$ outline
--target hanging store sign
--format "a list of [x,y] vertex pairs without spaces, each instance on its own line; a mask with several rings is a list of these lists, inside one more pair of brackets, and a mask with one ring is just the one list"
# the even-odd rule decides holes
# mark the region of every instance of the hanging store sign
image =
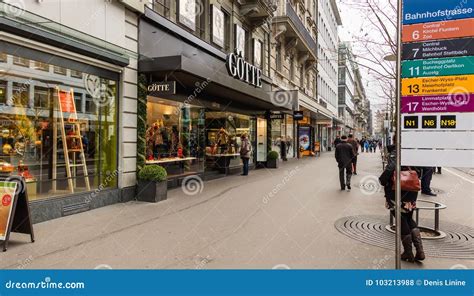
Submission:
[[280,120],[284,119],[284,114],[280,113],[269,113],[268,116],[269,119],[274,120]]
[[293,118],[295,121],[299,121],[304,119],[304,116],[303,111],[294,111],[293,114]]
[[428,59],[423,60],[403,61],[402,64],[402,78],[421,77],[436,76],[459,75],[464,75],[474,73],[474,57],[454,57],[452,58]]
[[168,81],[166,82],[158,82],[150,84],[147,88],[148,94],[148,95],[153,96],[159,97],[165,95],[171,95],[176,94],[176,82],[174,81]]
[[261,77],[262,79],[262,70],[258,68],[244,60],[244,58],[239,54],[235,53],[231,53],[227,55],[226,62],[226,67],[229,75],[236,79],[240,80],[256,87],[261,88],[262,84]]
[[444,0],[440,1],[426,0],[405,0],[403,7],[403,24],[411,24],[429,22],[452,20],[459,19],[470,18],[474,17],[474,8],[468,4],[469,0]]
[[453,38],[457,38],[470,37],[474,35],[474,18],[470,19],[457,20],[449,21],[445,21],[412,25],[408,25],[403,26],[402,33],[402,42],[414,42],[432,40],[448,39]]
[[432,41],[413,43],[408,43],[403,45],[402,54],[402,60],[424,59],[435,58],[455,57],[460,56],[470,56],[474,55],[474,38],[463,38],[459,39],[443,40],[436,41]]

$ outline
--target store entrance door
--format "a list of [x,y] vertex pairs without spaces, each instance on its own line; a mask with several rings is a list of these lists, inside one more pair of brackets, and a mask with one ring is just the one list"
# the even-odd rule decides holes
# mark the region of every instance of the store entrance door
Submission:
[[257,162],[265,162],[267,159],[267,123],[266,119],[262,118],[257,118],[257,141],[256,154]]

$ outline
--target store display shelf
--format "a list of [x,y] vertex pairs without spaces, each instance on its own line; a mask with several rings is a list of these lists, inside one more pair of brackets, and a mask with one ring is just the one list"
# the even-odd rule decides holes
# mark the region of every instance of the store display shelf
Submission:
[[148,160],[147,159],[146,164],[160,164],[165,163],[180,162],[192,160],[196,160],[198,158],[194,157],[187,157],[183,158],[172,158],[168,159],[152,160]]

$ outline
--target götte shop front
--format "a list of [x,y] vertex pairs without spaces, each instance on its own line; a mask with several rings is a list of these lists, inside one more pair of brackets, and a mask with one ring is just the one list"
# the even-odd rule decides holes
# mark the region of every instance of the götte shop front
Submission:
[[239,151],[242,135],[247,134],[254,150],[250,162],[252,166],[266,161],[267,154],[271,147],[271,134],[267,122],[269,111],[279,109],[270,102],[270,79],[262,74],[261,70],[233,53],[227,54],[204,42],[175,24],[151,11],[147,11],[140,22],[140,52],[139,71],[146,87],[146,125],[144,129],[145,148],[143,148],[146,160],[144,165],[160,165],[166,168],[170,186],[177,186],[186,175],[199,175],[205,180],[225,174],[240,172],[241,166]]

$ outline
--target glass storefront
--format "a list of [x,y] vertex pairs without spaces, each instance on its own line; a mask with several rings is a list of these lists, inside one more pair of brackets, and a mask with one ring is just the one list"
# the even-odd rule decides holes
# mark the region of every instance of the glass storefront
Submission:
[[192,174],[215,170],[225,173],[231,168],[241,165],[239,150],[241,142],[241,135],[247,134],[252,143],[254,139],[253,122],[249,116],[230,112],[215,111],[199,106],[181,103],[166,99],[148,96],[147,107],[146,156],[148,165],[157,164],[166,168],[170,178],[185,174]]
[[195,173],[202,172],[204,168],[205,123],[204,118],[204,108],[187,104],[183,104],[160,98],[148,96],[147,111],[146,152],[147,164],[158,164],[166,168],[170,178],[185,173]]
[[1,174],[20,175],[25,178],[30,200],[36,200],[78,192],[92,191],[98,188],[117,187],[117,81],[106,79],[72,69],[8,54],[1,53],[0,67],[7,70],[0,73],[0,170]]
[[271,150],[278,152],[281,159],[286,152],[286,158],[291,158],[295,157],[295,148],[294,139],[295,141],[294,132],[294,121],[292,115],[282,114],[283,115],[281,119],[271,119]]

